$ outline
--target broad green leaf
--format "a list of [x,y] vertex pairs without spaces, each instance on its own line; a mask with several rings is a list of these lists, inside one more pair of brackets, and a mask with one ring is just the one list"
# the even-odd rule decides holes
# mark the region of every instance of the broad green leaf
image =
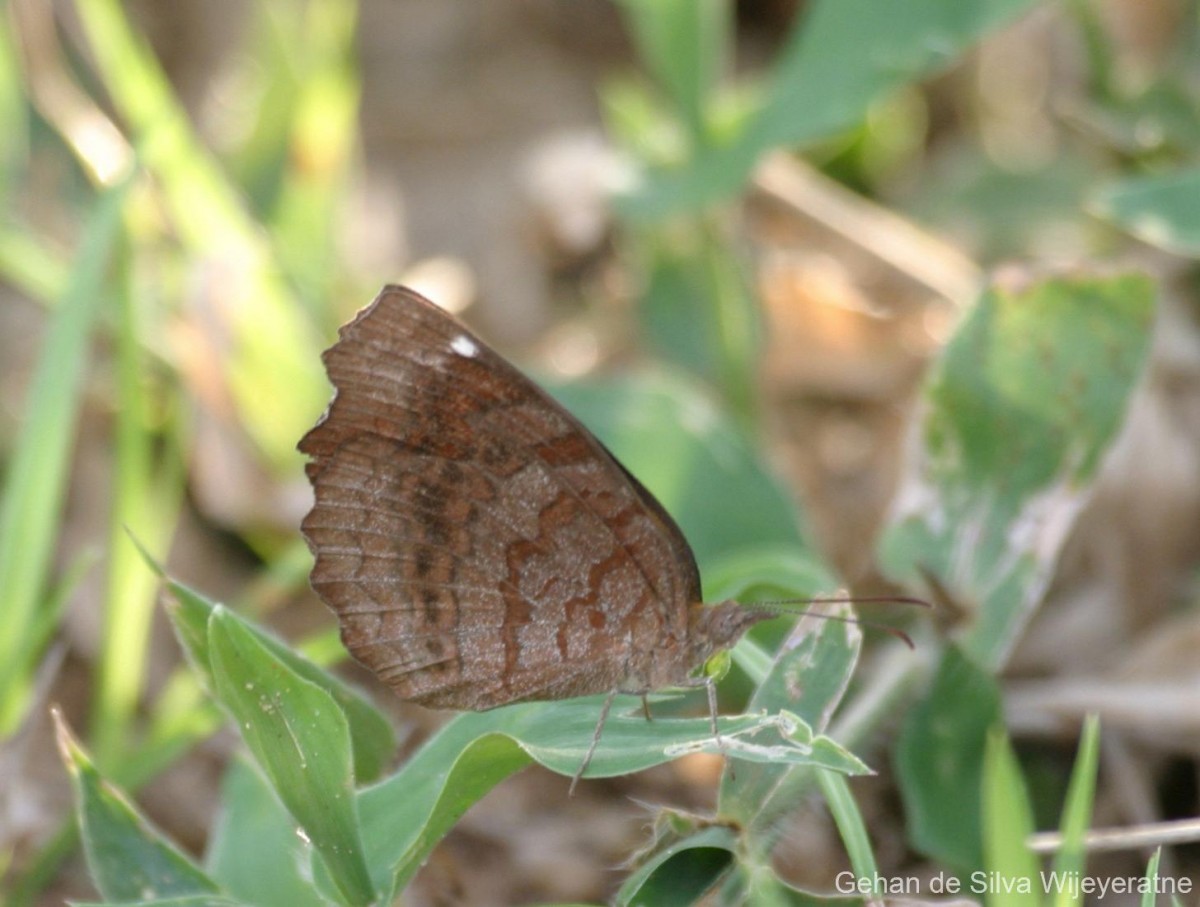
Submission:
[[1200,256],[1200,170],[1191,169],[1168,174],[1131,178],[1101,190],[1091,199],[1091,208],[1099,215],[1146,242],[1176,254],[1194,257]]
[[[1014,880],[1014,889],[1010,891],[1003,885],[995,886],[989,891],[987,900],[989,907],[1030,907],[1040,902],[1041,898],[1035,895],[1042,891],[1039,859],[1026,845],[1026,840],[1035,830],[1032,808],[1020,766],[1002,729],[998,726],[989,729],[985,750],[982,780],[982,828],[983,868],[995,877]],[[1033,896],[1021,892],[1019,879],[1026,879]]]
[[[800,716],[818,733],[823,732],[846,690],[860,652],[861,634],[857,626],[843,621],[823,619],[818,612],[799,620],[789,637],[780,648],[767,676],[759,683],[746,711],[771,713],[786,709]],[[739,760],[726,767],[719,794],[718,815],[724,819],[738,823],[754,834],[765,833],[777,826],[777,818],[795,806],[797,797],[813,783],[813,773],[806,767],[743,763]],[[851,616],[849,605],[827,606],[825,612],[836,618]]]
[[982,767],[988,730],[1000,719],[1000,696],[993,678],[951,646],[946,651],[928,693],[906,716],[895,752],[894,765],[904,806],[910,842],[920,851],[967,873],[982,867],[981,804]]
[[1036,0],[891,0],[882,4],[874,0],[819,0],[811,6],[778,63],[764,108],[751,130],[750,143],[757,150],[812,141],[846,129],[862,118],[873,99],[907,82],[947,66],[984,34],[1033,6]]
[[623,211],[636,219],[660,218],[712,204],[741,190],[762,153],[774,148],[814,142],[848,128],[862,118],[873,99],[948,64],[991,29],[1031,7],[1036,0],[828,0],[816,0],[798,21],[774,70],[759,115],[726,147],[707,150],[679,171],[650,173],[636,194],[624,200]]
[[165,607],[180,645],[193,668],[200,676],[205,687],[215,695],[215,680],[213,676],[209,647],[208,632],[209,620],[217,605],[183,584],[171,581],[163,575],[169,595]]
[[[305,680],[320,687],[333,697],[348,720],[353,742],[356,779],[362,784],[378,777],[394,755],[394,731],[386,718],[363,694],[294,651],[274,637],[230,612],[226,612],[226,620],[240,622],[271,655]],[[199,593],[181,583],[167,579],[167,589],[172,597],[167,610],[181,645],[210,690],[217,689],[212,675],[208,633],[209,619],[216,605]]]
[[[568,778],[577,772],[593,737],[604,696],[567,701],[523,704],[459,716],[446,725],[395,775],[362,793],[360,810],[365,839],[372,848],[368,858],[378,884],[394,868],[404,881],[424,860],[432,847],[466,809],[503,778],[534,761]],[[602,729],[599,744],[585,777],[603,777],[643,770],[689,752],[719,752],[744,760],[820,765],[848,774],[866,770],[860,761],[827,737],[817,736],[795,715],[746,715],[719,719],[721,742],[713,739],[709,718],[643,718],[639,697],[618,696]]]
[[915,587],[928,577],[970,615],[963,644],[973,659],[992,670],[1002,665],[1047,587],[1068,532],[1085,502],[1103,456],[1118,432],[1146,357],[1154,302],[1153,286],[1144,277],[1130,275],[1107,278],[1082,276],[1053,278],[1014,289],[996,285],[986,292],[956,332],[926,384],[918,442],[879,545],[880,563],[893,577]]
[[279,796],[321,856],[344,900],[354,904],[370,904],[376,896],[366,867],[357,816],[350,733],[346,717],[328,691],[302,677],[269,650],[248,627],[219,605],[209,619],[209,653],[216,692],[237,721],[240,733]]
[[785,487],[772,476],[741,432],[733,426],[710,398],[681,377],[644,372],[631,379],[557,385],[549,390],[602,440],[632,474],[651,491],[681,526],[703,571],[718,558],[764,546],[776,551],[786,547],[799,552],[811,550],[802,539],[799,513]]
[[[1090,826],[1096,783],[1099,754],[1099,721],[1094,714],[1086,719],[1063,810],[1060,829],[1064,843],[1054,859],[1053,870],[1062,878],[1071,879],[1082,878],[1086,867],[1085,837]],[[1073,907],[1082,903],[1083,893],[1075,887],[1067,886],[1057,889],[1054,900],[1055,907]]]
[[654,905],[686,907],[695,903],[734,865],[738,851],[738,838],[732,827],[712,826],[672,841],[659,848],[632,873],[626,879],[614,898],[614,903],[621,906]]
[[236,757],[228,765],[221,786],[221,808],[210,836],[206,864],[209,873],[229,894],[258,907],[320,907],[326,903],[317,893],[306,873],[311,850],[297,832],[296,823],[261,774],[245,760]]
[[38,612],[44,601],[60,520],[92,327],[102,304],[107,300],[105,273],[118,232],[131,176],[100,198],[87,222],[65,294],[53,316],[25,401],[25,419],[0,486],[0,599],[4,608],[5,630],[0,635],[0,740],[11,733],[24,714],[28,675],[42,650],[36,643]]
[[[532,763],[532,757],[509,736],[492,733],[470,739],[459,732],[463,729],[447,726],[394,776],[360,795],[360,814],[374,879],[381,890],[402,890],[428,858],[431,850],[474,803],[502,780]],[[469,715],[450,724],[469,723]]]
[[[113,770],[125,784],[136,785],[157,774],[197,741],[211,735],[226,718],[213,701],[206,699],[202,688],[213,690],[207,644],[207,621],[214,605],[198,593],[168,579],[162,567],[131,532],[130,538],[153,573],[167,585],[166,610],[187,657],[188,665],[177,670],[155,696],[150,724],[140,748],[126,757]],[[357,690],[322,670],[320,666],[346,657],[334,630],[317,634],[318,647],[308,645],[312,638],[297,644],[298,650],[312,657],[315,649],[322,650],[315,656],[320,664],[314,665],[268,634],[262,634],[260,640],[303,677],[325,688],[337,700],[349,719],[354,746],[356,780],[363,782],[375,779],[389,765],[394,752],[394,733],[387,719]],[[278,560],[268,569],[268,576],[282,569]],[[332,637],[332,647],[326,644],[325,637]],[[283,563],[284,571],[293,567]]]
[[91,879],[106,900],[126,902],[193,895],[209,896],[219,892],[218,886],[143,817],[129,800],[100,776],[59,715],[55,712],[59,750],[72,779],[80,831]]

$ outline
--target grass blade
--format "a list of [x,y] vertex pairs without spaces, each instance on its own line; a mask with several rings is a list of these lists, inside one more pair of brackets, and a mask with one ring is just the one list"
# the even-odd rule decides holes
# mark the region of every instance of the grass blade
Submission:
[[[1079,750],[1069,785],[1061,823],[1063,845],[1054,859],[1053,869],[1060,879],[1082,879],[1086,863],[1085,838],[1090,823],[1096,783],[1099,754],[1099,723],[1096,715],[1091,715],[1085,721]],[[1055,907],[1070,907],[1082,903],[1082,892],[1079,885],[1073,885],[1069,883],[1058,887],[1054,902]]]
[[319,350],[315,335],[291,300],[260,226],[250,217],[240,193],[197,138],[161,67],[144,41],[135,34],[118,0],[81,0],[76,6],[102,79],[132,134],[132,143],[141,150],[144,165],[155,177],[180,238],[192,260],[222,272],[226,277],[211,298],[214,313],[234,339],[227,364],[228,383],[244,427],[269,463],[278,468],[292,468],[297,461],[294,441],[305,431],[327,395],[319,370],[311,368]]
[[1161,847],[1158,847],[1148,862],[1145,877],[1145,888],[1141,901],[1141,907],[1156,907],[1156,891],[1158,883],[1158,875],[1161,856]]
[[115,450],[112,504],[109,529],[107,584],[102,647],[92,715],[92,744],[100,766],[111,767],[122,761],[133,738],[131,726],[143,691],[151,622],[159,580],[129,538],[130,533],[150,542],[160,556],[167,548],[183,495],[182,468],[173,445],[167,444],[161,465],[154,462],[155,435],[144,351],[132,290],[127,283],[116,292],[116,361]]
[[1003,731],[995,725],[988,734],[984,758],[982,785],[982,829],[984,866],[992,878],[1011,880],[1011,884],[1000,884],[988,889],[988,907],[1030,907],[1040,902],[1041,885],[1038,860],[1025,843],[1034,830],[1033,814],[1020,766]]
[[862,816],[851,793],[845,776],[834,772],[817,770],[816,776],[844,843],[855,875],[860,880],[879,878],[878,868]]
[[0,511],[0,598],[5,608],[5,632],[0,635],[0,738],[9,735],[24,713],[29,669],[40,653],[30,635],[37,630],[36,615],[46,590],[67,482],[74,427],[78,414],[89,339],[96,315],[105,297],[104,273],[121,224],[120,219],[130,180],[103,194],[87,225],[66,293],[55,313],[26,399],[26,419],[5,476]]

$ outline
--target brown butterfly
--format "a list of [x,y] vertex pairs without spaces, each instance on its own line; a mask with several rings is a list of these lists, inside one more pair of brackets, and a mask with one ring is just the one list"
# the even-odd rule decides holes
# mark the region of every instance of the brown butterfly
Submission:
[[411,290],[390,285],[346,327],[323,358],[337,393],[323,418],[300,442],[316,501],[301,528],[316,558],[311,585],[338,616],[347,650],[405,699],[435,708],[484,710],[512,703],[609,693],[604,714],[617,691],[635,693],[694,684],[691,673],[716,651],[729,647],[753,624],[775,614],[730,603],[703,605],[696,559],[678,527],[660,504],[576,418],[446,312]]

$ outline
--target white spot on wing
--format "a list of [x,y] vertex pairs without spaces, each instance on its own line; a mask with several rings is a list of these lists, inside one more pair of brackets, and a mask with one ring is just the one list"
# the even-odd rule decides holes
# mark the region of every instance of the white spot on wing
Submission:
[[458,335],[452,340],[450,345],[454,352],[464,357],[471,358],[475,357],[479,353],[479,348],[475,342],[469,337],[465,335]]

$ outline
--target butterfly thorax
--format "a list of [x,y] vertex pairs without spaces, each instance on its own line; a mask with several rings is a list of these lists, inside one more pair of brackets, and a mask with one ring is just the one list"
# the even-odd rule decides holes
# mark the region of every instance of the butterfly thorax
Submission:
[[687,686],[692,682],[695,671],[715,652],[731,647],[751,625],[766,616],[744,609],[733,601],[716,605],[695,603],[687,607],[685,625],[681,625],[675,632],[658,635],[656,643],[650,648],[633,647],[624,667],[619,687],[623,692],[639,693],[671,687]]
[[689,606],[686,638],[663,640],[641,665],[635,665],[627,682],[640,691],[687,684],[696,669],[705,663],[714,653],[732,647],[751,625],[772,615],[746,609],[731,600],[714,606],[696,602]]

